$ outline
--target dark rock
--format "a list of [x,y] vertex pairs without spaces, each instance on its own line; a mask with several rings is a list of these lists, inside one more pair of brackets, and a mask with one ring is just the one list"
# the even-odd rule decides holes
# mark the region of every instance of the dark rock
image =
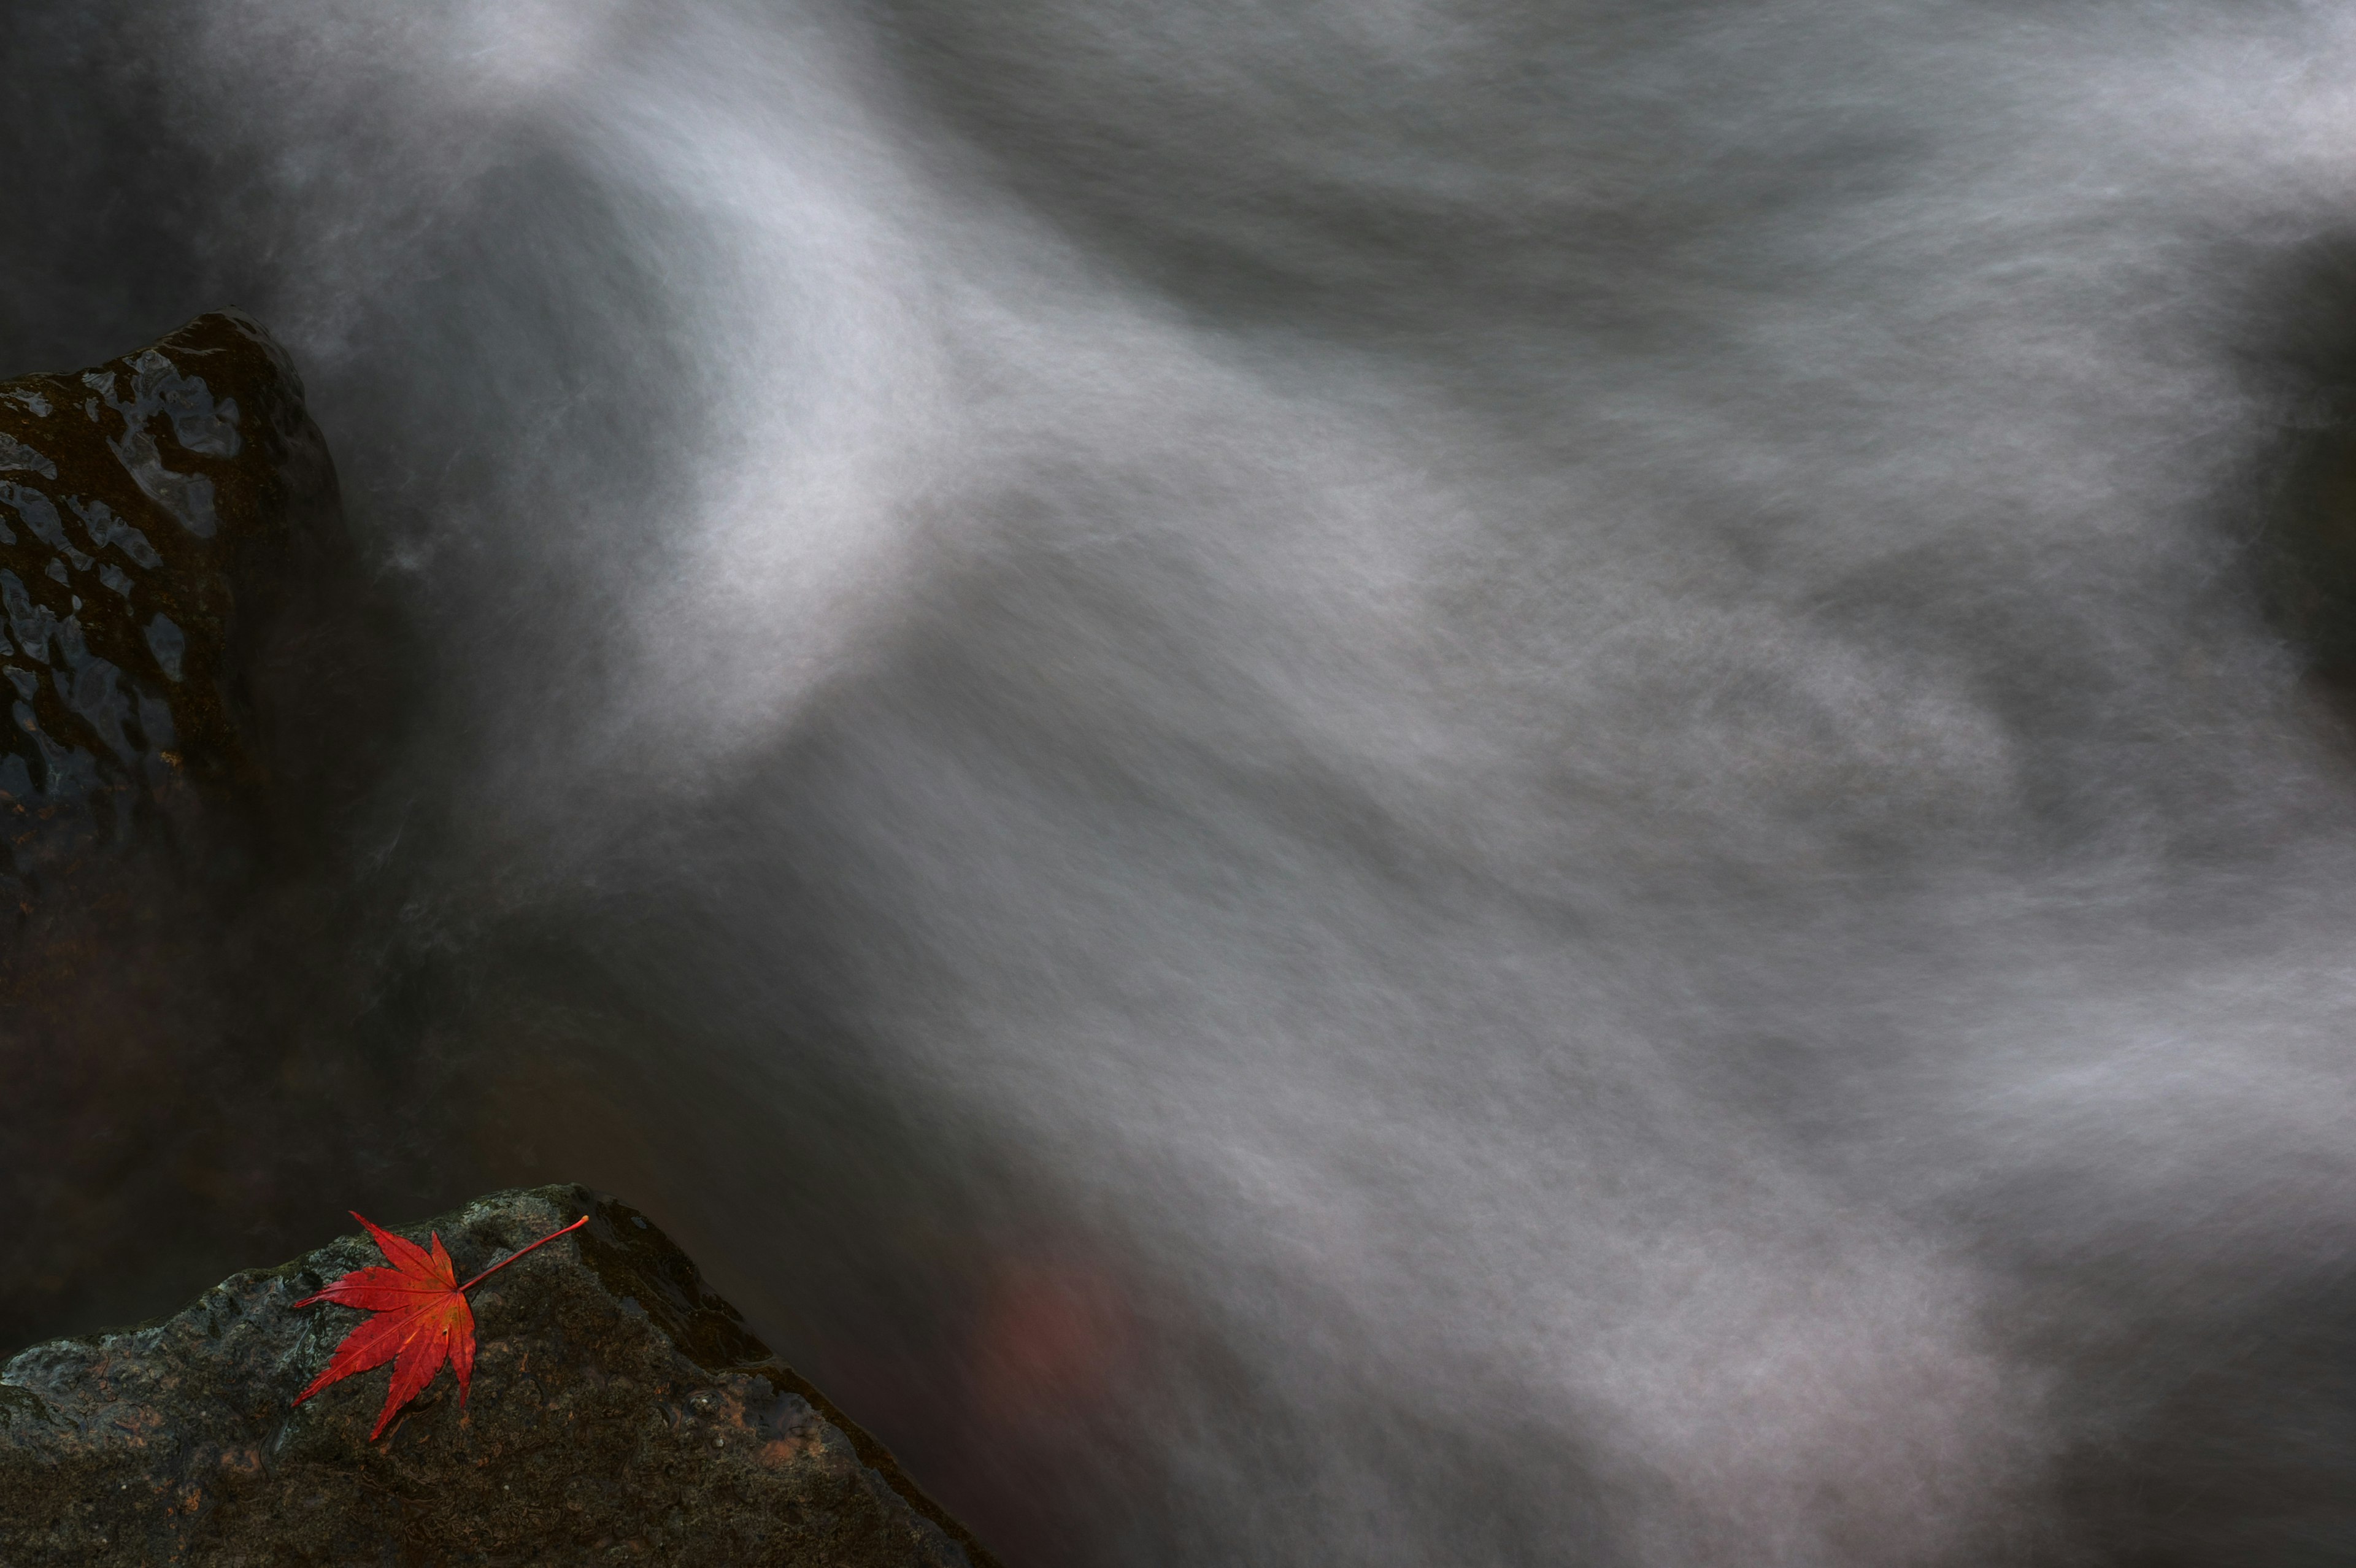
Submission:
[[327,1280],[383,1261],[364,1236],[347,1236],[280,1268],[233,1275],[175,1317],[126,1331],[57,1340],[22,1351],[0,1369],[0,1562],[9,1564],[570,1563],[602,1562],[991,1567],[991,1556],[901,1474],[891,1456],[760,1343],[664,1234],[625,1204],[574,1186],[498,1193],[428,1223],[398,1228],[420,1242],[437,1230],[464,1277],[587,1213],[589,1225],[520,1259],[472,1292],[479,1349],[466,1410],[445,1369],[373,1445],[369,1441],[391,1369],[354,1376],[290,1407],[362,1313],[332,1305],[290,1309]]
[[316,588],[319,555],[339,544],[334,471],[287,356],[258,324],[236,312],[209,314],[136,353],[78,373],[27,376],[0,384],[0,673],[9,720],[0,731],[0,819],[11,822],[9,869],[18,883],[95,841],[127,839],[141,816],[170,812],[183,793],[259,780],[251,666],[264,628],[296,587]]
[[0,1205],[19,1218],[0,1239],[0,1345],[145,1313],[194,1265],[217,1275],[241,1257],[286,1253],[322,1227],[315,1193],[355,1189],[364,1163],[383,1192],[388,1147],[358,1148],[356,1107],[402,1092],[350,1066],[367,976],[319,961],[354,947],[367,896],[351,845],[393,746],[410,655],[343,528],[335,470],[287,357],[256,322],[219,312],[93,369],[0,380]]

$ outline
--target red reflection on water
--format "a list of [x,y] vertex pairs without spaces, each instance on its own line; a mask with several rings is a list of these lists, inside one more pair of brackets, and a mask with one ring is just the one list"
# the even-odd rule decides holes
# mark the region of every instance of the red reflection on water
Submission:
[[1135,1335],[1122,1295],[1108,1275],[1086,1264],[1064,1260],[1015,1259],[1001,1264],[988,1287],[974,1335],[968,1392],[978,1413],[987,1423],[1036,1428],[1084,1424],[1108,1403],[1132,1357]]

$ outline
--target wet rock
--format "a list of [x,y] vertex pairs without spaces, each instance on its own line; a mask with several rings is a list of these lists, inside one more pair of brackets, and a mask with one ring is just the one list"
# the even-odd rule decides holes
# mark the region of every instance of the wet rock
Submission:
[[233,1275],[175,1317],[134,1329],[38,1344],[0,1367],[0,1563],[28,1564],[578,1563],[593,1562],[988,1568],[990,1556],[901,1474],[890,1456],[762,1345],[662,1232],[626,1205],[575,1186],[503,1192],[401,1233],[439,1232],[464,1277],[584,1215],[588,1225],[522,1258],[471,1293],[479,1348],[466,1409],[446,1368],[372,1445],[390,1368],[352,1377],[290,1407],[361,1313],[335,1306],[291,1307],[327,1280],[382,1261],[364,1236],[347,1236],[279,1268]]
[[19,903],[30,900],[45,874],[134,834],[142,821],[187,814],[189,795],[255,784],[264,775],[254,709],[254,664],[273,617],[291,599],[316,599],[341,543],[333,467],[287,356],[259,324],[235,311],[207,315],[146,347],[90,369],[0,381],[0,676],[6,722],[0,726],[0,869]]

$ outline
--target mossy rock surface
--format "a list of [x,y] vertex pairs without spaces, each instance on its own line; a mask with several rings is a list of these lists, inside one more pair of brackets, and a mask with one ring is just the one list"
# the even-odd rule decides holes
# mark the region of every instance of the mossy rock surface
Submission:
[[890,1456],[764,1347],[663,1232],[625,1204],[577,1186],[499,1192],[431,1221],[391,1228],[421,1243],[438,1232],[463,1278],[586,1214],[588,1225],[523,1257],[471,1293],[479,1348],[466,1408],[447,1369],[371,1444],[390,1368],[352,1377],[292,1406],[362,1313],[332,1305],[292,1307],[330,1279],[383,1261],[364,1235],[346,1236],[282,1267],[234,1275],[176,1316],[126,1331],[54,1340],[20,1352],[0,1368],[0,1563],[10,1564],[505,1564],[644,1563],[992,1568],[990,1555],[901,1473]]

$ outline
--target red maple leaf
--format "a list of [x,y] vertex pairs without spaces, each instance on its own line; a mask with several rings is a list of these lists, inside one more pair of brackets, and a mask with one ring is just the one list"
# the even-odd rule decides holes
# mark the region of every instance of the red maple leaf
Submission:
[[291,1403],[299,1404],[332,1382],[392,1360],[395,1364],[385,1405],[369,1437],[373,1442],[400,1407],[431,1382],[446,1357],[455,1374],[464,1408],[475,1352],[473,1317],[464,1293],[483,1279],[536,1248],[587,1223],[587,1215],[519,1250],[460,1285],[436,1232],[430,1251],[385,1231],[354,1211],[392,1266],[357,1269],[294,1305],[296,1308],[325,1300],[378,1314],[355,1327],[339,1344],[327,1370]]

